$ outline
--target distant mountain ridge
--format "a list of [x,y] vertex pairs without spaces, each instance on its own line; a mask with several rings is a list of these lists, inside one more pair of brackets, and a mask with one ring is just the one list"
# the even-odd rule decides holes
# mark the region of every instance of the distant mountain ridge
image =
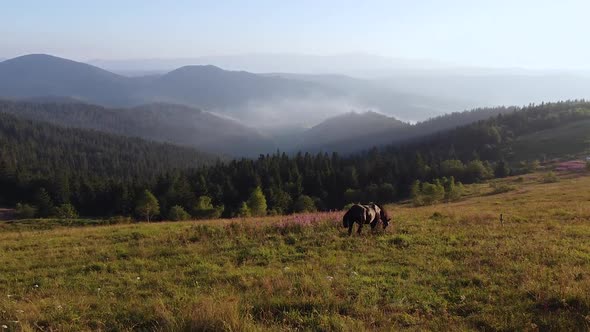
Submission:
[[[0,62],[0,98],[21,98],[58,96],[71,97],[86,102],[111,107],[130,107],[153,102],[160,102],[180,104],[227,113],[253,124],[262,119],[251,119],[259,115],[258,108],[274,114],[290,116],[293,108],[280,107],[281,103],[305,100],[311,110],[298,116],[300,118],[314,114],[314,105],[336,100],[345,107],[354,108],[378,107],[382,112],[405,119],[424,119],[448,111],[458,109],[453,106],[448,107],[448,101],[437,102],[435,98],[428,98],[430,102],[424,103],[426,98],[419,95],[405,94],[401,95],[391,90],[380,90],[377,94],[373,92],[374,86],[368,85],[363,81],[355,81],[353,90],[350,85],[337,84],[333,81],[317,81],[277,75],[260,75],[242,71],[229,71],[208,65],[185,66],[160,75],[152,75],[140,77],[129,77],[115,74],[91,65],[42,54],[32,54]],[[295,102],[294,108],[299,108],[299,103]]]
[[60,96],[76,98],[101,104],[128,105],[134,102],[131,96],[133,88],[130,80],[124,77],[87,64],[41,54],[32,54],[0,62],[0,96],[5,97],[23,98],[44,96]]
[[351,112],[330,118],[306,131],[301,145],[307,149],[315,147],[319,147],[365,136],[375,133],[398,129],[406,127],[410,125],[391,117],[371,111],[362,113]]

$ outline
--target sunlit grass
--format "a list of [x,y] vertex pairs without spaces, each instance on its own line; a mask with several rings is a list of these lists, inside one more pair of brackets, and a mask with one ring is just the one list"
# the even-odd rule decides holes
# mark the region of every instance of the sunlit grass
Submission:
[[[488,183],[467,187],[467,198],[460,202],[416,208],[403,204],[388,207],[394,218],[391,229],[372,232],[366,227],[363,235],[348,237],[338,213],[297,217],[275,217],[214,221],[76,227],[43,221],[47,225],[37,229],[31,220],[26,227],[13,225],[0,227],[0,324],[11,330],[211,330],[245,331],[260,330],[458,330],[471,329],[494,330],[588,330],[590,323],[590,176],[560,176],[560,182],[543,183],[543,174],[533,174],[518,178],[503,179],[500,184],[514,187],[512,191],[490,195],[493,190]],[[504,215],[504,225],[500,224],[499,214]]]

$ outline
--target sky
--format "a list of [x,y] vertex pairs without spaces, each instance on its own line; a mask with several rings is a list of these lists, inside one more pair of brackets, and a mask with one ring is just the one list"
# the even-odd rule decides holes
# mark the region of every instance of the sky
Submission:
[[475,66],[568,69],[590,69],[590,43],[586,41],[590,28],[590,0],[383,0],[350,1],[346,0],[219,0],[205,1],[111,0],[91,1],[69,0],[3,0],[0,12],[0,57],[8,58],[30,53],[46,53],[76,60],[109,59],[188,58],[202,56],[262,53],[278,53],[328,55],[359,53],[411,59],[429,59],[455,65]]

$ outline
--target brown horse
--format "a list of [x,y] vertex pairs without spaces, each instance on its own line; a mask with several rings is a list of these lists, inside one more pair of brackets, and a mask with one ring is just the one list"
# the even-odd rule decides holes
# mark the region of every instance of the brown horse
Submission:
[[343,227],[347,229],[350,236],[355,222],[359,224],[357,232],[360,235],[364,224],[370,224],[372,229],[376,227],[379,221],[383,221],[383,229],[386,229],[391,219],[385,209],[378,205],[373,203],[371,203],[366,205],[356,204],[351,207],[346,213],[343,218]]

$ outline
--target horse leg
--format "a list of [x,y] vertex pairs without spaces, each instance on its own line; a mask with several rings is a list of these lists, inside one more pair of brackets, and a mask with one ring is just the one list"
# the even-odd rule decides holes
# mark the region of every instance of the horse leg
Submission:
[[374,230],[378,223],[378,220],[376,219],[370,223],[372,231],[373,230]]
[[349,222],[348,233],[349,236],[351,236],[354,224],[354,222]]
[[357,229],[357,234],[360,235],[362,230],[363,224],[364,223],[359,223],[358,230]]

